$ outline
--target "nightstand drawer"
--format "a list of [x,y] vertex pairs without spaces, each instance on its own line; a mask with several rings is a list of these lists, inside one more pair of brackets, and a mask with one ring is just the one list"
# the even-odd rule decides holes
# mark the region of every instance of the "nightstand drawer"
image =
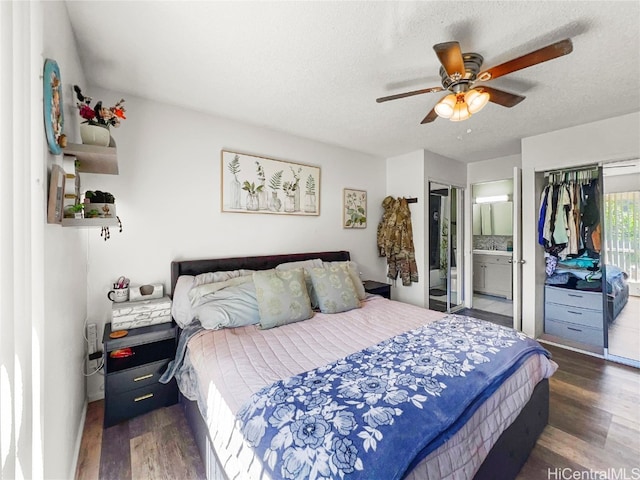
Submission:
[[157,382],[151,385],[114,395],[110,394],[105,398],[105,426],[108,427],[127,419],[146,413],[158,408],[174,404],[177,400],[177,386],[174,378],[169,384],[161,384]]
[[157,383],[159,378],[163,374],[170,359],[167,359],[144,365],[143,366],[122,371],[117,373],[106,375],[106,385],[110,394],[117,394],[131,390],[144,387],[151,384]]

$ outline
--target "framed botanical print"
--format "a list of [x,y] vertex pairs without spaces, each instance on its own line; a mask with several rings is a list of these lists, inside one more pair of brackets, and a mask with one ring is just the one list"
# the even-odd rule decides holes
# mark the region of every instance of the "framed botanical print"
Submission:
[[319,215],[320,195],[320,168],[318,167],[223,150],[221,154],[221,212],[252,213],[262,213],[286,215]]
[[362,190],[357,190],[348,188],[344,188],[343,195],[343,228],[366,228],[367,224],[367,192]]

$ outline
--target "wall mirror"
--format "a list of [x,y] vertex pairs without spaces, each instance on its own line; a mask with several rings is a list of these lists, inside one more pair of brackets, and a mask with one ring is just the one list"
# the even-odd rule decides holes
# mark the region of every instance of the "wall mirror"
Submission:
[[472,186],[473,207],[472,212],[473,235],[493,235],[508,236],[513,234],[513,204],[511,200],[513,192],[513,181],[511,179],[498,181],[481,183]]

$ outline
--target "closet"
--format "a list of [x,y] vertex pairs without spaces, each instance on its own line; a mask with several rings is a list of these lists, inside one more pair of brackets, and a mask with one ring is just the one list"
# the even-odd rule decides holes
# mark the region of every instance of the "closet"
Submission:
[[544,332],[560,339],[603,348],[606,344],[605,315],[606,297],[603,293],[603,281],[605,269],[601,262],[601,207],[602,176],[599,167],[594,166],[581,169],[545,172],[548,182],[541,194],[538,221],[538,244],[545,250],[545,274]]

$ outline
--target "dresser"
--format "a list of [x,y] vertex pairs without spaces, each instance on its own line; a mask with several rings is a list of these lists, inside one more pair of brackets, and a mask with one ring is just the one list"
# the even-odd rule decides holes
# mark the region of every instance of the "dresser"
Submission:
[[592,292],[569,289],[551,286],[545,286],[545,333],[582,343],[602,347],[604,344],[603,301],[601,292]]

